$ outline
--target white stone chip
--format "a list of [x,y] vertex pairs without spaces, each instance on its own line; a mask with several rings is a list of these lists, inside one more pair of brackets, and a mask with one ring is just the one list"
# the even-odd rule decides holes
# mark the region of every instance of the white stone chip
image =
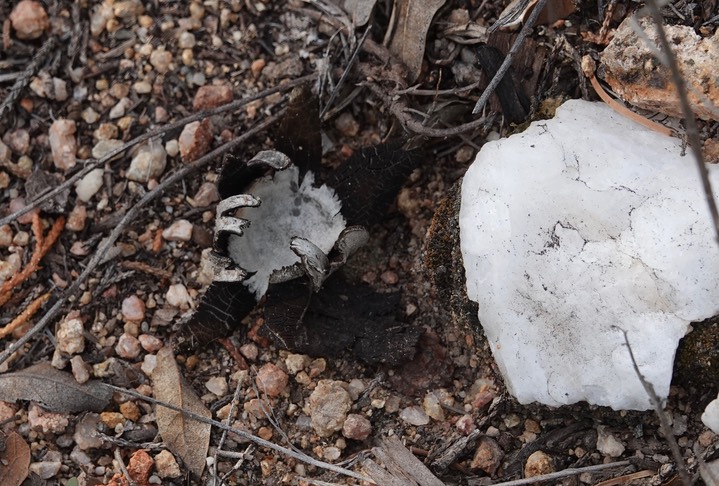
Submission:
[[99,191],[103,184],[103,180],[104,170],[100,168],[91,171],[76,183],[76,187],[75,189],[78,199],[84,202],[87,202]]
[[[668,395],[676,346],[690,323],[719,314],[719,249],[711,228],[711,219],[693,157],[681,155],[681,141],[647,130],[598,103],[568,101],[558,109],[554,119],[534,123],[524,132],[484,146],[465,176],[462,187],[460,217],[461,248],[466,271],[468,297],[479,303],[479,318],[509,390],[522,403],[539,402],[554,406],[584,401],[617,409],[651,409],[651,404],[633,368],[621,329],[626,331],[640,370],[661,399]],[[719,167],[708,166],[713,187],[719,187]]]
[[701,416],[701,419],[705,426],[712,430],[715,434],[719,434],[719,396],[718,398],[710,402]]

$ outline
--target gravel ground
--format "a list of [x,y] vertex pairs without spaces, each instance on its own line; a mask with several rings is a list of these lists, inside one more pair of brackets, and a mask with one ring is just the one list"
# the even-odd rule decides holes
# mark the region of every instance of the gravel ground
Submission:
[[[361,472],[360,463],[382,437],[396,436],[446,484],[484,484],[615,462],[617,467],[553,480],[551,484],[595,484],[621,477],[615,484],[680,484],[672,455],[654,413],[620,412],[584,405],[555,408],[519,405],[507,394],[482,335],[462,325],[450,301],[439,293],[426,260],[432,215],[458,182],[482,142],[512,130],[497,116],[461,136],[426,140],[426,158],[409,178],[383,222],[370,228],[370,242],[348,263],[345,273],[381,292],[403,292],[397,318],[422,330],[415,359],[395,368],[366,365],[348,355],[333,358],[301,355],[276,348],[254,331],[263,323],[261,313],[253,313],[231,340],[174,356],[187,383],[215,418],[280,446],[296,448],[315,458]],[[57,185],[79,173],[91,159],[99,159],[137,137],[198,112],[248,97],[318,71],[337,84],[350,57],[332,28],[317,21],[318,6],[303,2],[218,0],[190,2],[91,1],[77,4],[62,0],[44,3],[27,1],[0,3],[4,46],[0,59],[0,98],[13,101],[0,110],[0,201],[4,216],[23,207],[40,190]],[[13,372],[43,361],[71,373],[79,383],[92,378],[157,398],[155,370],[181,319],[197,306],[208,282],[201,265],[202,250],[211,247],[221,156],[166,188],[132,218],[55,320],[2,363],[2,372]],[[242,136],[285,104],[287,90],[277,92],[185,127],[178,126],[105,161],[41,207],[0,228],[0,281],[31,265],[31,255],[64,214],[64,226],[36,272],[17,285],[2,309],[0,324],[8,324],[32,301],[51,291],[50,303],[3,341],[5,351],[32,327],[66,289],[71,288],[114,229],[148,192],[216,147]],[[16,431],[30,449],[29,484],[128,484],[127,474],[138,484],[209,484],[212,473],[226,478],[226,484],[356,484],[360,482],[229,434],[221,449],[239,454],[217,453],[222,431],[213,430],[203,480],[193,476],[186,457],[159,439],[155,408],[139,399],[117,394],[101,412],[51,412],[30,401],[0,402],[0,464],[10,468],[6,438]],[[383,101],[362,91],[349,98],[360,78],[355,75],[333,107],[338,109],[323,126],[326,166],[331,167],[361,147],[376,144],[399,129]],[[676,383],[665,412],[691,475],[698,474],[698,461],[715,459],[718,438],[701,424],[700,413],[716,391],[711,386]],[[431,90],[445,82],[452,88],[472,71],[458,59],[452,70],[438,62],[420,74],[419,88]],[[479,14],[479,25],[497,17],[501,6],[454,0],[437,17],[446,21],[463,8]],[[572,61],[556,61],[558,75],[546,90],[553,97],[579,97],[582,87],[566,77]],[[244,161],[273,144],[268,131],[259,131],[233,150]],[[574,40],[580,24],[597,32],[602,23],[577,15],[558,29]],[[432,27],[428,43],[431,56],[448,56],[452,44]],[[455,125],[469,120],[466,108],[456,114],[448,103],[446,122]],[[555,38],[544,31],[535,41],[548,53]],[[703,138],[716,136],[716,123],[701,125]],[[27,87],[15,95],[11,84],[29,75]],[[416,108],[429,109],[433,99],[417,96]],[[596,15],[596,6],[580,4],[581,15]],[[40,64],[26,76],[22,72],[34,57]],[[465,105],[477,97],[453,93]],[[377,25],[387,24],[380,6]]]

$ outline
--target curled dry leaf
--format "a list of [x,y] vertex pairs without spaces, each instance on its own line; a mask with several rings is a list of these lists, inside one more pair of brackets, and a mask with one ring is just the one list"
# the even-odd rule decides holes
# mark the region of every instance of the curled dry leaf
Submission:
[[44,408],[54,412],[76,412],[89,411],[100,412],[109,404],[112,397],[112,391],[97,380],[91,380],[83,384],[79,384],[71,373],[59,371],[46,362],[42,362],[20,371],[0,375],[0,400],[7,401],[27,400],[36,402]]
[[369,21],[373,9],[376,3],[376,0],[342,0],[340,3],[343,8],[350,16],[355,26],[363,26]]
[[7,437],[4,442],[4,448],[0,454],[0,479],[3,486],[20,486],[29,474],[29,467],[31,459],[30,449],[28,445],[18,433],[12,432]]
[[397,23],[390,46],[390,51],[402,61],[409,70],[407,82],[413,83],[419,75],[424,55],[427,34],[434,16],[446,0],[426,0],[421,2],[409,0],[398,0],[395,5],[397,17]]
[[[181,413],[161,406],[156,406],[156,414],[158,429],[167,448],[181,458],[192,473],[199,477],[204,469],[210,438],[211,426],[192,419]],[[211,414],[191,388],[184,380],[177,365],[171,347],[166,347],[157,352],[157,365],[152,374],[153,386],[155,398],[207,418],[211,418]]]

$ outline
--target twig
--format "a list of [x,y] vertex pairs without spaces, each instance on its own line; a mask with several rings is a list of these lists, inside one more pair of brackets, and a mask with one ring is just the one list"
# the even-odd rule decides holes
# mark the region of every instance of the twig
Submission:
[[36,212],[33,216],[32,228],[36,239],[35,249],[32,256],[25,268],[4,283],[0,288],[0,308],[11,298],[13,289],[20,285],[32,275],[37,269],[41,260],[47,253],[59,237],[64,227],[65,219],[61,216],[57,218],[47,236],[43,238],[40,215]]
[[578,468],[571,468],[556,472],[522,479],[498,483],[496,483],[496,486],[516,486],[529,485],[541,482],[554,480],[566,477],[578,475],[587,472],[593,472],[611,468],[631,466],[631,461],[619,461],[611,463],[595,465]]
[[124,461],[121,455],[119,448],[115,448],[113,453],[115,461],[117,462],[120,469],[122,473],[126,479],[129,486],[137,486],[137,484],[130,475],[124,463]]
[[94,169],[103,165],[133,146],[150,139],[164,134],[175,129],[180,128],[189,123],[222,113],[237,109],[247,104],[275,93],[287,91],[314,79],[317,75],[311,74],[290,81],[245,98],[218,107],[211,110],[207,110],[196,113],[177,121],[143,134],[108,153],[99,159],[88,161],[83,169],[55,188],[43,194],[31,202],[25,207],[0,220],[0,226],[10,223],[43,203],[49,199],[66,190],[78,180]]
[[135,261],[123,261],[120,265],[124,268],[130,270],[134,270],[149,274],[162,279],[168,280],[172,278],[172,273],[169,271],[154,267],[143,262]]
[[317,460],[301,452],[296,452],[268,441],[242,430],[233,428],[221,422],[211,419],[162,401],[143,395],[132,390],[122,388],[107,384],[103,385],[114,391],[178,412],[196,421],[216,427],[221,430],[230,432],[238,435],[260,446],[279,452],[304,463],[350,477],[360,480],[366,481],[372,484],[376,484],[371,478],[347,469],[342,468],[332,464]]
[[351,56],[327,103],[320,114],[320,119],[322,119],[327,111],[335,100],[351,69],[358,57],[360,51],[367,38],[371,28],[368,26]]
[[0,339],[4,338],[29,321],[30,318],[41,308],[51,295],[51,293],[47,292],[37,298],[20,313],[16,318],[1,329],[0,330]]
[[444,129],[439,129],[425,126],[407,112],[408,108],[403,102],[395,100],[379,86],[372,82],[365,83],[371,91],[382,100],[384,104],[397,119],[404,128],[419,135],[436,138],[444,138],[457,136],[475,129],[482,127],[486,124],[486,119],[483,117],[458,126]]
[[628,340],[627,332],[623,329],[614,326],[623,333],[625,341],[635,373],[639,379],[653,406],[656,414],[660,422],[660,428],[668,443],[673,457],[676,464],[677,471],[682,481],[685,486],[691,486],[692,482],[685,465],[681,452],[673,434],[672,429],[658,397],[655,392],[652,384],[648,382],[640,371],[634,356],[632,348]]
[[28,84],[39,68],[42,63],[44,63],[49,54],[53,51],[57,42],[57,37],[51,35],[35,54],[32,60],[23,71],[10,89],[8,94],[0,105],[0,121],[20,95],[22,91]]
[[501,81],[511,66],[512,58],[516,55],[525,39],[532,29],[541,12],[547,4],[548,0],[539,0],[535,6],[506,56],[504,60],[489,84],[480,97],[472,111],[475,115],[483,109],[490,97]]
[[284,111],[283,110],[252,128],[237,138],[224,144],[190,164],[180,169],[171,175],[152,190],[147,193],[133,206],[99,247],[93,257],[79,276],[32,329],[20,338],[6,350],[0,354],[0,364],[4,363],[10,356],[44,328],[51,320],[55,318],[69,297],[76,294],[89,276],[102,261],[106,253],[119,237],[127,225],[136,220],[142,208],[158,197],[162,195],[166,189],[204,166],[279,120]]
[[695,118],[688,100],[686,85],[666,35],[663,25],[663,18],[655,0],[648,0],[646,4],[656,25],[658,38],[672,74],[672,79],[677,91],[686,126],[686,130],[692,152],[695,158],[702,182],[717,238],[719,244],[719,212],[717,208],[708,174],[708,170],[704,162],[701,147],[701,142]]
[[[242,388],[240,383],[238,381],[233,397],[230,410],[227,419],[227,425],[230,425],[234,415],[236,408],[237,404],[239,403],[240,395]],[[212,469],[214,477],[217,477],[217,458],[219,453],[221,452],[228,433],[226,430],[223,430],[222,434],[214,455],[213,469]]]

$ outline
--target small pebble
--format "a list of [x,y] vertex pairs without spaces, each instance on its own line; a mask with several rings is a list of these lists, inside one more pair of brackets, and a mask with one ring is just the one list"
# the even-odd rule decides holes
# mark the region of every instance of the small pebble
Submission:
[[193,224],[185,219],[180,219],[175,221],[167,228],[162,233],[163,238],[167,241],[188,241],[192,238]]
[[458,419],[455,425],[458,431],[465,435],[469,435],[477,428],[471,415],[465,414]]
[[503,458],[504,458],[504,452],[497,442],[493,439],[489,437],[480,437],[470,466],[473,469],[480,469],[490,476],[493,476],[500,466]]
[[137,155],[132,160],[130,166],[126,174],[127,179],[137,182],[145,183],[152,179],[158,179],[164,171],[166,166],[167,156],[165,150],[161,144],[156,142],[150,142],[138,151]]
[[141,413],[140,409],[136,403],[131,401],[127,401],[120,405],[120,413],[127,419],[134,422],[138,421],[141,417]]
[[174,157],[178,155],[179,153],[179,142],[175,139],[173,139],[168,141],[165,145],[165,149],[167,153],[170,157]]
[[52,124],[49,131],[49,140],[53,161],[57,168],[65,171],[73,167],[76,163],[77,142],[74,135],[76,131],[76,125],[74,121],[63,119],[57,119]]
[[394,271],[388,270],[379,275],[381,279],[385,284],[390,285],[395,285],[397,284],[399,280],[398,276]]
[[187,124],[182,131],[178,140],[180,153],[184,162],[187,163],[192,162],[208,152],[211,146],[213,138],[213,129],[210,119],[206,118],[201,122],[198,121]]
[[218,397],[223,397],[227,394],[228,390],[228,386],[227,382],[224,377],[215,376],[211,378],[206,382],[205,387],[212,393]]
[[99,436],[97,429],[97,427],[100,423],[100,416],[95,413],[86,413],[75,427],[75,432],[72,437],[78,447],[84,451],[91,449],[98,449],[103,446],[103,441]]
[[290,353],[285,359],[285,364],[289,372],[294,375],[308,367],[312,360],[308,355]]
[[161,349],[164,344],[162,340],[152,335],[145,334],[141,334],[137,337],[143,349],[149,353],[155,353]]
[[216,202],[220,199],[216,184],[209,182],[204,182],[200,187],[194,197],[192,198],[194,202],[194,207],[207,207]]
[[352,403],[351,397],[344,387],[342,382],[330,380],[320,380],[309,398],[309,406],[311,422],[311,426],[316,433],[322,437],[328,437],[337,431],[342,430]]
[[113,123],[101,123],[97,129],[93,131],[93,136],[96,140],[100,141],[105,140],[112,140],[117,139],[119,134],[119,130],[117,126]]
[[141,95],[144,94],[150,94],[152,91],[152,85],[148,81],[143,80],[135,82],[132,86],[134,92]]
[[554,472],[555,468],[551,456],[540,450],[531,454],[526,461],[524,469],[524,474],[526,478],[529,478]]
[[84,122],[88,124],[94,124],[100,119],[100,115],[91,107],[87,107],[82,111],[81,116]]
[[30,148],[30,140],[29,131],[22,129],[18,129],[7,132],[2,141],[15,153],[19,155],[27,155]]
[[186,287],[182,284],[174,284],[169,287],[165,297],[168,305],[179,308],[184,311],[192,307],[193,301]]
[[76,381],[80,384],[87,382],[90,378],[89,369],[87,365],[81,356],[77,355],[70,358],[71,370],[73,375]]
[[84,328],[83,323],[76,312],[74,312],[61,322],[56,333],[57,345],[57,349],[64,354],[71,355],[81,353],[85,347]]
[[12,228],[7,224],[0,227],[0,247],[8,247],[12,245],[13,235]]
[[150,56],[150,63],[158,73],[163,74],[167,73],[170,70],[172,61],[173,61],[173,56],[171,52],[164,50],[164,48],[159,48],[161,49],[154,50]]
[[113,139],[101,139],[94,145],[91,152],[93,157],[97,159],[103,158],[109,153],[123,146],[123,142],[119,140]]
[[433,392],[428,392],[425,396],[423,402],[423,407],[426,414],[431,418],[437,421],[442,421],[445,419],[444,412],[442,408],[438,396]]
[[151,376],[157,364],[157,359],[156,355],[150,354],[144,355],[142,366],[141,364],[141,369],[144,374],[149,377]]
[[9,15],[9,19],[18,39],[25,40],[39,39],[50,26],[49,18],[43,6],[40,2],[33,0],[20,0]]
[[100,415],[100,421],[106,426],[111,429],[114,429],[118,425],[123,424],[125,420],[124,416],[118,412],[102,412]]
[[163,450],[155,456],[155,467],[158,475],[162,478],[177,478],[181,476],[181,472],[175,458],[172,453],[166,450]]
[[410,424],[410,425],[419,426],[427,425],[429,423],[430,419],[423,409],[417,406],[409,406],[400,411],[399,418],[404,421]]
[[242,345],[239,349],[240,353],[247,359],[251,361],[255,361],[258,357],[259,351],[257,347],[254,343],[249,343]]
[[129,98],[125,97],[117,102],[110,111],[108,117],[112,120],[120,118],[124,116],[129,108],[132,106],[132,102]]
[[257,386],[261,393],[265,393],[271,397],[278,397],[284,390],[288,383],[288,376],[282,369],[271,363],[267,363],[258,370],[255,380]]
[[625,447],[614,435],[609,432],[607,428],[603,426],[599,426],[597,429],[597,450],[607,456],[615,458],[620,456],[625,452]]
[[104,169],[98,168],[91,171],[76,183],[75,191],[79,200],[83,202],[87,202],[99,191],[103,184]]
[[184,31],[180,33],[178,40],[178,46],[182,49],[190,49],[194,47],[196,43],[195,37],[192,33]]
[[220,84],[216,85],[206,85],[199,88],[193,100],[193,110],[199,111],[211,109],[228,103],[233,100],[233,95],[231,87],[226,84]]
[[131,295],[124,299],[122,303],[121,310],[124,319],[128,321],[141,321],[144,319],[146,306],[142,299],[134,295]]
[[141,351],[141,346],[139,340],[135,337],[127,333],[123,333],[118,340],[115,350],[118,356],[125,359],[134,359],[138,357]]
[[361,441],[367,440],[372,431],[372,426],[370,421],[362,415],[356,414],[348,414],[342,428],[342,434],[345,438]]
[[41,431],[44,433],[63,434],[69,423],[66,414],[49,412],[32,402],[29,407],[27,419],[31,429],[34,430]]
[[48,480],[54,477],[59,473],[62,466],[61,458],[57,461],[50,461],[34,462],[29,465],[29,471],[34,474],[38,476],[42,480]]

